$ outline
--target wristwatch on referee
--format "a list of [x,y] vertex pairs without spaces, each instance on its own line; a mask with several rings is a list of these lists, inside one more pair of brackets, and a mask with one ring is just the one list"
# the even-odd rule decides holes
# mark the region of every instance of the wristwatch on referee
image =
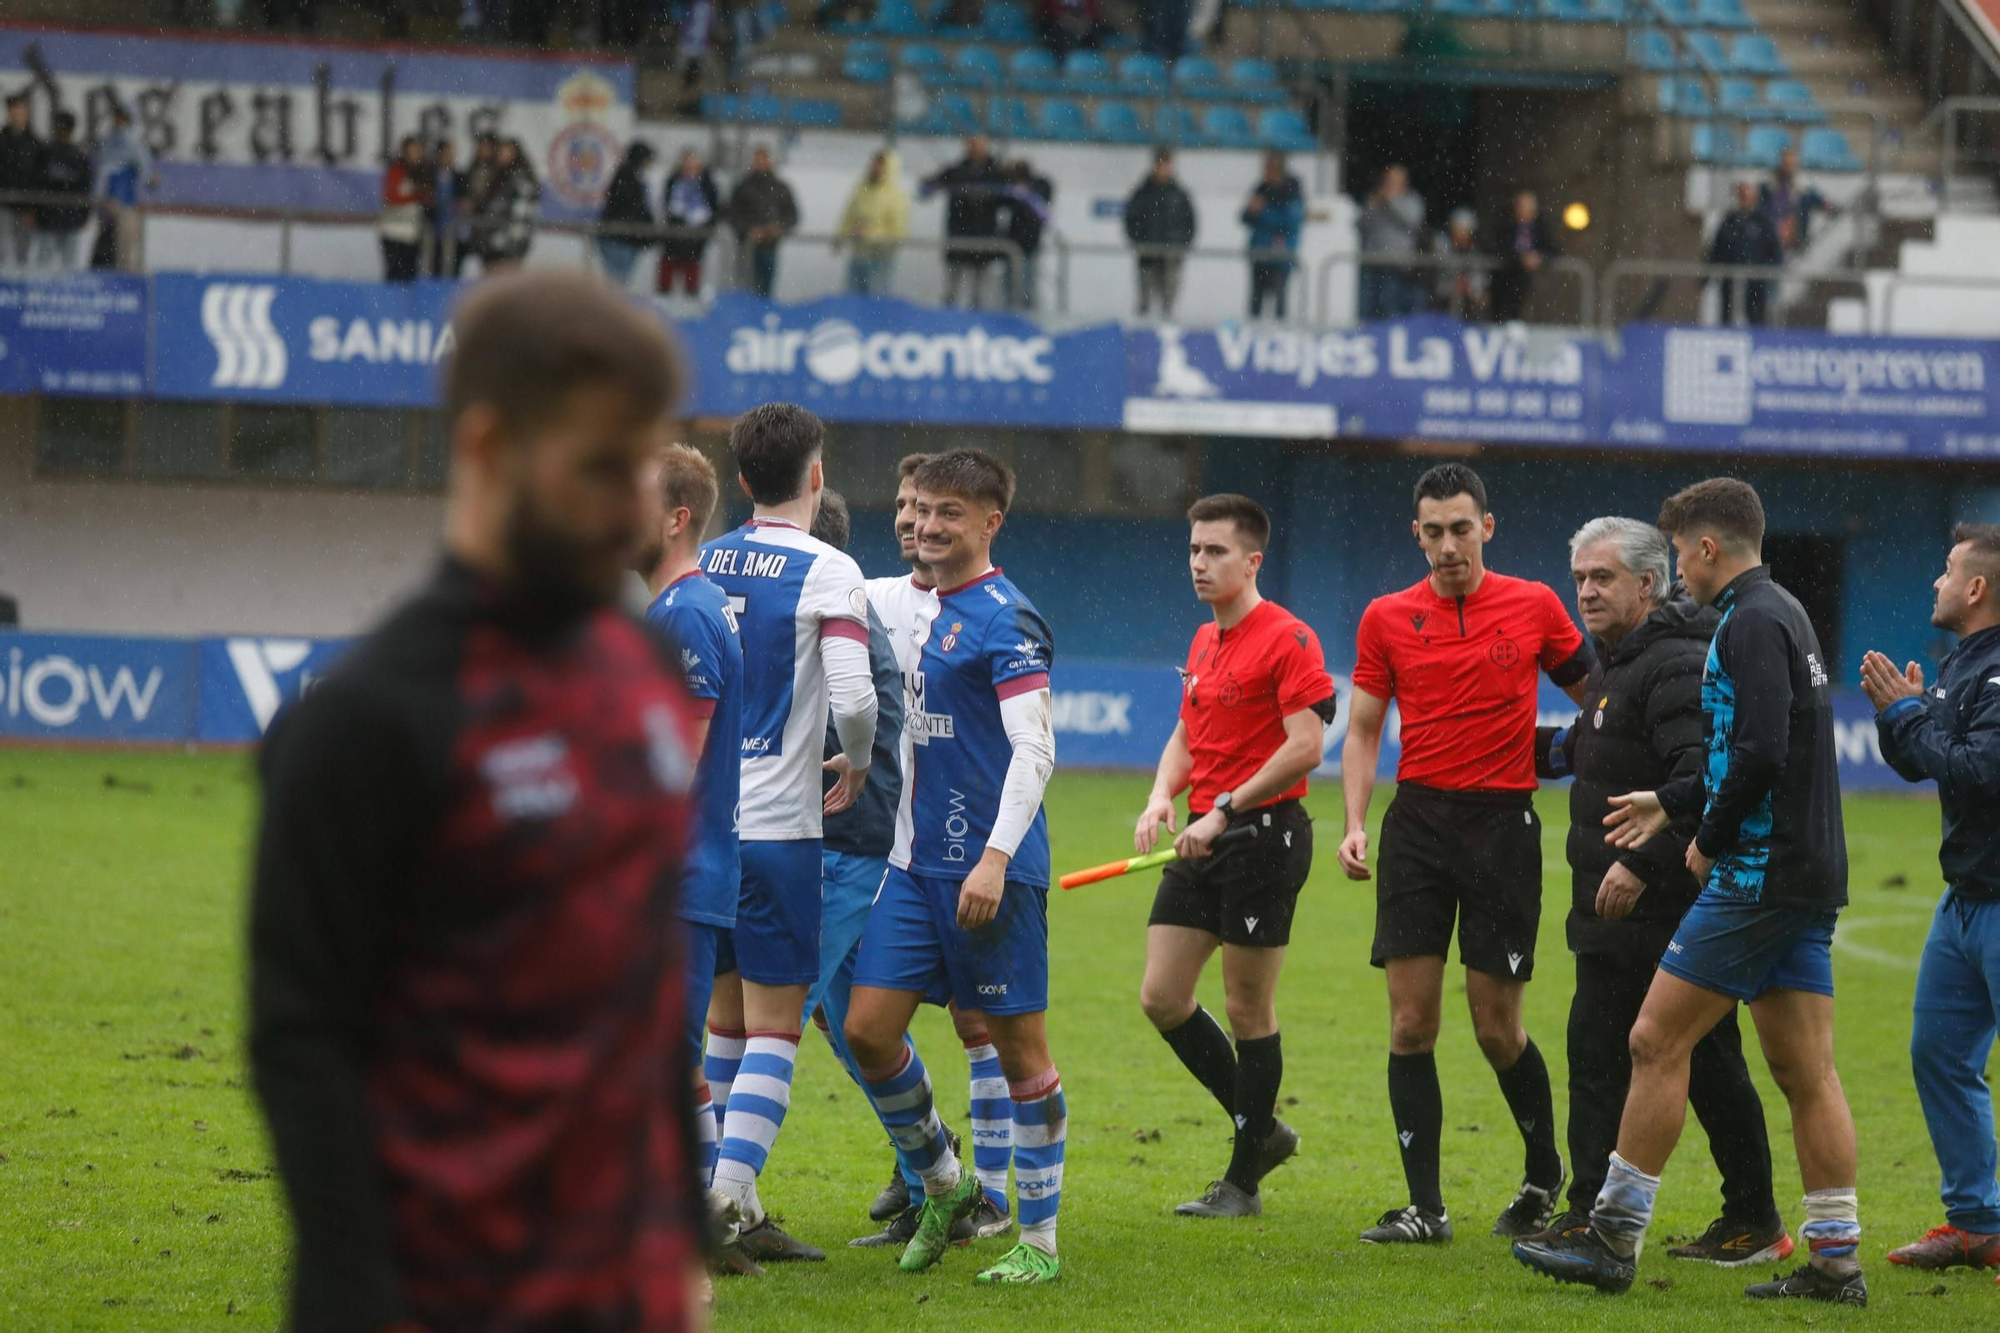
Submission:
[[1212,811],[1222,814],[1226,820],[1231,816],[1233,804],[1233,791],[1223,791],[1216,796],[1212,803]]

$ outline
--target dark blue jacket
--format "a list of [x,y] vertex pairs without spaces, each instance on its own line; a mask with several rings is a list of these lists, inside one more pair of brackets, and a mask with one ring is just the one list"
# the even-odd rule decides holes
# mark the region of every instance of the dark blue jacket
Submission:
[[[902,791],[899,751],[904,717],[904,685],[883,624],[871,606],[868,614],[870,666],[877,699],[878,712],[869,775],[853,807],[824,820],[823,845],[826,850],[861,856],[888,857],[894,845],[896,819]],[[834,726],[829,722],[824,757],[830,758],[842,752]]]
[[1969,635],[1941,664],[1938,680],[1923,698],[1899,700],[1877,717],[1881,753],[1892,768],[1909,782],[1937,781],[1944,831],[1938,859],[1947,884],[1965,897],[2000,898],[2000,626]]
[[1675,818],[1700,810],[1695,840],[1704,855],[1717,861],[1706,886],[1730,898],[1774,905],[1837,908],[1847,902],[1847,860],[1830,695],[1830,679],[1814,628],[1799,602],[1760,566],[1737,576],[1712,603],[1722,613],[1707,658],[1702,687],[1706,760],[1704,773],[1677,778],[1658,789],[1663,808]]

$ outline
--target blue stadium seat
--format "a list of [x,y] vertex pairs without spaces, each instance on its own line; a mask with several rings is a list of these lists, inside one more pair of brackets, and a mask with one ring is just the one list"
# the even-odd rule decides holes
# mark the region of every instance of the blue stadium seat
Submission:
[[891,63],[885,54],[857,49],[863,43],[854,43],[849,47],[842,60],[841,70],[843,77],[852,82],[864,84],[878,84],[888,82],[893,72]]
[[738,117],[740,109],[738,96],[730,94],[709,93],[701,95],[699,99],[699,113],[703,120],[716,122],[731,121]]
[[1737,30],[1755,29],[1755,19],[1747,12],[1742,0],[1697,0],[1696,10],[1697,22],[1703,27]]
[[911,133],[955,137],[981,132],[983,125],[982,119],[969,99],[958,93],[934,93],[929,95],[925,112],[915,120],[905,123],[902,128]]
[[981,89],[997,88],[1004,80],[1005,68],[997,52],[985,46],[968,46],[960,49],[945,72],[929,81],[941,86]]
[[868,26],[873,33],[894,36],[916,36],[927,32],[929,28],[911,0],[878,0],[875,13]]
[[1590,22],[1597,17],[1586,0],[1541,0],[1540,13],[1545,18],[1566,22]]
[[1775,167],[1782,153],[1792,145],[1792,137],[1789,131],[1781,126],[1769,124],[1757,124],[1749,127],[1742,157],[1747,164],[1762,167]]
[[879,41],[867,39],[855,39],[846,43],[845,51],[846,55],[857,55],[872,59],[877,58],[888,59],[890,54],[886,45]]
[[1058,68],[1053,56],[1044,48],[1033,46],[1016,50],[1008,59],[1007,82],[1014,88],[1025,91],[1047,90],[1060,85]]
[[1642,69],[1654,72],[1671,72],[1677,67],[1678,59],[1674,43],[1667,33],[1654,29],[1642,29],[1632,33],[1627,57]]
[[1726,127],[1703,121],[1694,126],[1691,138],[1692,156],[1697,163],[1716,165],[1734,165],[1738,159],[1735,137]]
[[1147,143],[1150,138],[1135,107],[1131,103],[1117,102],[1098,102],[1093,110],[1091,125],[1093,137],[1113,143],[1130,144]]
[[1765,100],[1779,118],[1794,123],[1814,123],[1824,121],[1827,114],[1818,107],[1810,86],[1795,80],[1773,80],[1765,86]]
[[1088,51],[1073,51],[1064,61],[1062,82],[1065,89],[1073,93],[1111,92],[1116,90],[1117,82],[1107,61],[1096,53]]
[[799,128],[839,128],[843,120],[842,106],[836,99],[820,98],[794,98],[789,102],[784,120],[787,125]]
[[1600,22],[1621,23],[1625,21],[1626,13],[1625,0],[1590,0],[1589,7],[1593,19]]
[[786,117],[786,104],[783,98],[767,93],[749,93],[742,98],[740,104],[739,119],[756,123],[782,123]]
[[1807,169],[1826,171],[1855,172],[1863,169],[1864,164],[1853,152],[1844,133],[1834,128],[1820,127],[1805,130],[1800,147],[1800,162]]
[[1255,147],[1257,142],[1247,115],[1238,107],[1227,105],[1215,105],[1207,108],[1201,120],[1201,134],[1204,141],[1219,147],[1240,148]]
[[1017,97],[994,95],[988,103],[987,129],[994,136],[1005,139],[1035,137],[1035,123],[1024,101]]
[[1187,56],[1176,62],[1172,70],[1172,83],[1176,90],[1192,96],[1210,96],[1225,92],[1223,71],[1214,60],[1203,56]]
[[1686,47],[1694,54],[1696,67],[1713,69],[1725,72],[1736,72],[1721,37],[1716,34],[1707,32],[1694,32],[1685,34]]
[[1693,118],[1707,118],[1713,114],[1714,108],[1705,82],[1699,78],[1684,77],[1679,79],[1663,79],[1659,81],[1657,96],[1658,108],[1661,113]]
[[1035,35],[1024,6],[1007,0],[994,0],[983,7],[983,31],[990,40],[1007,43],[1027,42],[1033,40]]
[[1733,72],[1774,77],[1789,77],[1791,72],[1772,38],[1759,34],[1746,34],[1735,38],[1730,49],[1729,62]]
[[1742,119],[1775,119],[1775,114],[1764,100],[1762,89],[1758,81],[1740,77],[1726,77],[1720,81],[1718,109],[1722,114]]
[[1154,119],[1154,137],[1156,141],[1168,145],[1191,146],[1201,143],[1200,129],[1191,111],[1185,107],[1170,103],[1163,103],[1157,108]]
[[1670,21],[1682,27],[1690,27],[1695,25],[1696,0],[1655,0],[1659,7]]
[[1137,95],[1156,95],[1165,91],[1168,80],[1168,70],[1165,62],[1156,55],[1139,53],[1120,57],[1117,68],[1118,78],[1122,91]]
[[1299,112],[1291,107],[1268,108],[1258,115],[1257,138],[1265,147],[1283,151],[1312,151],[1319,147],[1318,141]]
[[1035,131],[1042,138],[1061,141],[1079,141],[1089,137],[1083,110],[1081,104],[1067,99],[1049,98],[1042,102],[1035,123]]
[[921,43],[908,43],[903,45],[897,57],[899,68],[919,76],[927,82],[945,70],[945,57],[939,48]]
[[1228,67],[1227,80],[1232,96],[1237,100],[1275,104],[1284,102],[1287,96],[1274,65],[1265,60],[1245,57],[1233,60]]

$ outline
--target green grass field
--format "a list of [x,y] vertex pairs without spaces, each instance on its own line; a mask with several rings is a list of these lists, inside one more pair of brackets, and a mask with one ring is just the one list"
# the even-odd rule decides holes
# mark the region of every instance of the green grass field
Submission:
[[[1940,1220],[1935,1175],[1905,1056],[1914,963],[1935,894],[1937,811],[1927,800],[1853,799],[1847,812],[1855,894],[1839,937],[1839,1061],[1860,1130],[1863,1238],[1874,1302],[1870,1313],[1747,1305],[1737,1294],[1747,1277],[1668,1261],[1659,1240],[1700,1229],[1715,1211],[1717,1178],[1694,1123],[1670,1169],[1642,1282],[1619,1303],[1534,1278],[1484,1232],[1519,1180],[1520,1143],[1452,988],[1439,1055],[1446,1090],[1445,1189],[1460,1235],[1445,1251],[1376,1250],[1354,1235],[1404,1196],[1383,1093],[1387,1001],[1367,958],[1373,895],[1340,879],[1332,854],[1338,793],[1319,791],[1320,861],[1301,905],[1281,1007],[1288,1060],[1283,1113],[1304,1135],[1303,1155],[1266,1183],[1266,1216],[1243,1224],[1192,1224],[1169,1215],[1227,1160],[1227,1125],[1138,1013],[1136,999],[1151,879],[1060,895],[1051,906],[1054,994],[1050,1032],[1073,1112],[1061,1234],[1066,1277],[1049,1290],[986,1291],[970,1284],[982,1253],[956,1251],[926,1276],[902,1276],[885,1253],[846,1250],[889,1166],[883,1135],[822,1044],[808,1037],[788,1122],[762,1195],[797,1233],[830,1249],[830,1262],[722,1284],[717,1326],[729,1330],[950,1328],[954,1330],[1228,1328],[1559,1328],[1734,1329],[1856,1323],[1895,1329],[2000,1329],[2000,1291],[1986,1274],[1919,1275],[1891,1269],[1879,1256]],[[0,750],[0,1330],[272,1329],[281,1317],[287,1227],[242,1061],[241,902],[253,801],[246,756]],[[1123,855],[1146,781],[1137,777],[1063,775],[1048,796],[1058,865],[1069,868]],[[1528,1020],[1561,1084],[1569,973],[1563,942],[1562,796],[1544,796],[1549,874],[1540,979],[1529,989]],[[918,1031],[949,1119],[965,1120],[964,1066],[941,1014],[927,1013]],[[1784,1107],[1752,1058],[1766,1093],[1782,1202],[1796,1227],[1799,1189]],[[1219,983],[1203,997],[1220,1012]]]

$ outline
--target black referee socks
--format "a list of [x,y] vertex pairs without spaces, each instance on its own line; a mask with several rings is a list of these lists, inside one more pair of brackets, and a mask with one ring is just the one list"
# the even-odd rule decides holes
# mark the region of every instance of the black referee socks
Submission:
[[1444,1209],[1440,1188],[1440,1141],[1442,1125],[1442,1101],[1434,1053],[1427,1052],[1416,1055],[1389,1055],[1388,1081],[1391,1110],[1399,1143],[1411,1204],[1429,1212],[1442,1213]]
[[1542,1187],[1552,1187],[1561,1179],[1562,1165],[1556,1142],[1551,1089],[1546,1064],[1533,1040],[1529,1038],[1515,1063],[1497,1076],[1499,1085],[1522,1134],[1526,1148],[1524,1173],[1528,1183]]
[[1236,1132],[1230,1164],[1224,1178],[1249,1194],[1258,1192],[1257,1164],[1262,1146],[1272,1130],[1275,1105],[1284,1070],[1280,1032],[1262,1038],[1239,1040],[1236,1045]]
[[1227,1115],[1235,1116],[1238,1079],[1237,1058],[1228,1037],[1210,1013],[1198,1003],[1191,1016],[1173,1030],[1161,1032],[1163,1037],[1188,1070],[1210,1091]]

